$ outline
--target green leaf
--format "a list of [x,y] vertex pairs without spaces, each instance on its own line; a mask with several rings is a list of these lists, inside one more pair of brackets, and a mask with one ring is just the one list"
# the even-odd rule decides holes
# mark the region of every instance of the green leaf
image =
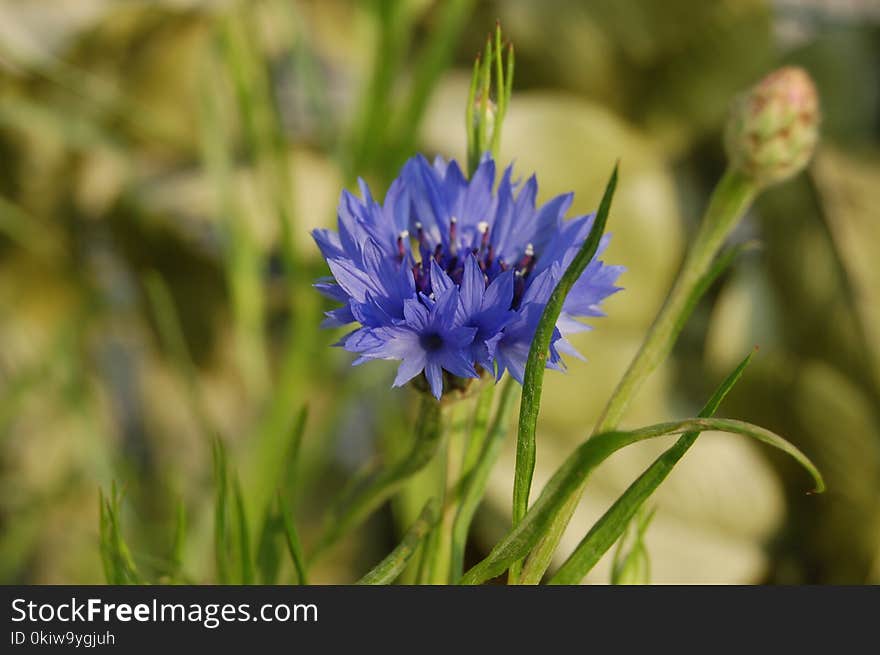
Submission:
[[504,438],[509,430],[509,420],[514,398],[515,381],[509,377],[504,383],[494,419],[472,468],[467,469],[460,494],[460,503],[453,525],[452,551],[450,575],[450,583],[455,584],[460,579],[463,570],[464,552],[468,535],[473,517],[484,495],[489,476],[500,453]]
[[[277,505],[277,499],[274,495],[263,513],[263,522],[257,547],[256,564],[260,580],[264,584],[274,584],[277,579],[280,563],[278,538],[284,533],[283,519]],[[285,459],[288,463],[287,481],[295,483],[298,473],[299,460],[302,441],[308,417],[308,405],[304,403],[297,417],[293,429],[290,434],[290,441]]]
[[290,510],[283,495],[279,492],[277,497],[279,510],[283,523],[284,530],[289,553],[298,577],[299,584],[306,585],[308,582],[306,567],[304,562],[303,551],[296,527]]
[[[550,584],[578,584],[621,535],[632,518],[643,504],[659,486],[698,437],[700,432],[691,432],[684,435],[670,448],[659,457],[654,462],[645,472],[641,474],[595,524],[560,568],[550,579]],[[699,417],[711,417],[728,393],[739,380],[754,354],[750,353],[720,385],[700,412]]]
[[104,496],[103,491],[99,489],[99,546],[102,564],[107,584],[115,584],[117,576],[112,555],[112,540],[110,537],[109,520],[107,514],[107,509]]
[[[518,428],[513,500],[513,524],[519,524],[528,508],[530,490],[535,464],[535,434],[539,411],[543,380],[550,343],[567,294],[595,255],[604,231],[617,182],[618,169],[616,165],[607,185],[589,235],[550,296],[536,330],[529,352],[524,376]],[[511,572],[512,582],[518,579],[518,565]]]
[[388,468],[373,475],[359,479],[351,488],[347,489],[332,512],[323,536],[312,557],[314,559],[335,543],[350,530],[357,526],[414,475],[421,471],[435,456],[442,438],[440,403],[427,394],[422,394],[420,411],[415,440],[409,453],[400,461]]
[[[675,284],[666,303],[654,323],[644,343],[615,389],[593,431],[595,435],[615,428],[628,403],[643,381],[666,356],[671,349],[677,336],[702,296],[716,279],[728,268],[741,252],[754,246],[750,242],[728,248],[718,256],[714,256],[714,248],[709,248],[711,257],[705,264],[694,264],[693,254],[688,256],[686,266],[695,278],[692,283],[679,282]],[[557,546],[580,499],[582,489],[575,489],[564,508],[531,553],[525,565],[522,582],[535,584],[540,581],[549,566]],[[728,212],[742,212],[749,203],[749,189],[728,183],[715,192],[727,201],[713,203],[713,207],[726,207],[726,211],[718,210],[709,213],[714,216]],[[722,238],[716,235],[715,240]]]
[[436,499],[431,499],[425,506],[417,519],[409,529],[398,546],[385,558],[356,583],[360,585],[380,585],[392,583],[403,572],[413,555],[437,521],[439,505]]
[[467,155],[468,177],[472,176],[479,164],[480,157],[479,146],[479,142],[477,134],[477,120],[475,116],[476,93],[479,81],[480,65],[480,56],[478,55],[474,62],[465,115],[465,123],[467,138]]
[[636,442],[668,435],[715,430],[748,436],[768,444],[792,456],[813,477],[816,494],[825,490],[823,478],[812,462],[797,448],[773,432],[752,424],[734,419],[691,418],[682,420],[662,423],[630,431],[609,431],[592,437],[580,445],[555,473],[522,521],[511,529],[503,539],[499,541],[487,557],[468,571],[462,579],[463,584],[478,584],[499,575],[529,552],[566,505],[573,493],[577,491],[593,469],[615,452]]
[[175,521],[175,530],[172,544],[171,565],[169,576],[173,582],[177,582],[181,581],[187,529],[185,504],[182,498],[178,498]]
[[129,549],[121,533],[120,518],[120,496],[114,481],[109,498],[100,493],[99,499],[100,505],[99,519],[100,533],[100,547],[103,566],[108,583],[117,585],[138,584],[144,583],[133,560]]
[[299,461],[302,442],[309,415],[309,408],[308,403],[304,403],[297,416],[291,435],[289,454],[290,468],[295,478]]
[[256,552],[256,569],[261,584],[272,585],[277,583],[281,563],[279,545],[278,540],[284,532],[283,522],[275,504],[275,499],[273,498],[271,507],[266,510]]
[[218,438],[214,438],[212,451],[213,457],[215,485],[216,489],[215,494],[214,529],[215,561],[218,584],[230,584],[229,560],[228,562],[230,548],[227,527],[227,492],[228,488],[227,477],[227,466],[225,450],[222,441]]
[[238,553],[240,560],[240,578],[241,584],[248,585],[253,584],[253,563],[251,554],[250,535],[241,486],[238,477],[233,476],[234,507],[235,511]]
[[624,556],[624,543],[626,539],[622,538],[616,551],[612,568],[611,585],[642,585],[650,583],[651,576],[650,557],[644,542],[644,535],[654,515],[654,511],[642,512],[636,525],[631,525],[627,532],[634,532],[632,548]]

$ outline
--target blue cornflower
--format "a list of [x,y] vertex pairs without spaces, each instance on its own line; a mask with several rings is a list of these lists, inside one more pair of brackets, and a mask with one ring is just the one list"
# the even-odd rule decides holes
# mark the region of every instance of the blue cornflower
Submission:
[[[537,182],[533,175],[523,184],[512,181],[512,166],[506,168],[495,190],[496,166],[487,154],[469,181],[456,162],[437,158],[432,166],[421,154],[406,163],[381,204],[374,200],[366,183],[360,181],[361,199],[343,190],[338,209],[338,232],[324,229],[314,230],[314,237],[333,274],[315,285],[323,294],[343,305],[326,313],[325,327],[360,324],[337,344],[358,355],[355,365],[373,359],[402,360],[393,386],[402,385],[423,373],[434,397],[441,398],[445,372],[457,378],[477,378],[480,367],[500,378],[506,370],[522,384],[527,355],[539,320],[548,298],[590,231],[594,215],[563,219],[572,202],[572,194],[561,195],[536,208]],[[564,369],[561,352],[580,357],[564,335],[589,329],[579,318],[604,316],[598,304],[620,288],[614,285],[623,268],[592,260],[567,296],[551,344],[548,367]],[[605,250],[609,236],[604,236],[598,252]]]

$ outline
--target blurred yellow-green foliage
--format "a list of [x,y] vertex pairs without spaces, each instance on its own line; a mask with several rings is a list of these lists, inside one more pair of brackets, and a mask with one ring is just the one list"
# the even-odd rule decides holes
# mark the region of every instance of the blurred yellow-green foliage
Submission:
[[[761,352],[720,413],[763,424],[799,445],[824,471],[830,492],[811,498],[801,473],[767,451],[727,435],[705,435],[653,499],[658,511],[646,536],[654,582],[880,583],[880,6],[873,0],[522,0],[216,1],[0,0],[0,583],[94,583],[102,580],[98,550],[98,490],[116,479],[125,493],[123,525],[137,564],[160,577],[168,565],[178,499],[189,517],[185,567],[194,582],[211,580],[211,434],[225,439],[254,516],[278,485],[289,490],[308,547],[329,499],[364,461],[398,452],[412,416],[409,392],[389,389],[393,368],[380,363],[351,369],[349,354],[328,347],[339,335],[316,330],[323,302],[308,285],[325,271],[307,230],[334,224],[337,195],[360,175],[381,190],[414,151],[464,157],[463,115],[472,58],[498,17],[517,50],[517,74],[501,152],[523,175],[537,170],[543,198],[573,189],[578,213],[593,210],[614,160],[621,160],[621,182],[609,225],[614,238],[606,260],[626,265],[622,292],[606,303],[607,316],[577,342],[590,361],[546,377],[535,489],[584,435],[650,324],[724,162],[719,133],[731,97],[780,64],[801,64],[815,77],[823,105],[822,143],[810,171],[764,194],[735,237],[759,243],[716,285],[694,314],[670,360],[651,378],[627,417],[632,425],[692,414],[724,374],[756,344]],[[414,492],[380,513],[313,572],[316,582],[350,582],[388,551],[419,507]],[[569,548],[665,444],[632,447],[609,460],[594,477],[562,548]],[[469,548],[475,558],[500,535],[508,519],[513,453],[510,446],[495,472]],[[286,466],[286,439],[306,401],[311,410],[297,470]],[[608,581],[609,561],[588,579]]]

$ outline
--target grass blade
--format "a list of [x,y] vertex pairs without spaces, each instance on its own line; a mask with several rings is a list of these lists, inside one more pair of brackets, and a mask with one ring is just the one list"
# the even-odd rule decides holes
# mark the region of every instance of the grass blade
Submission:
[[577,491],[595,467],[616,451],[640,441],[668,435],[715,430],[748,436],[772,446],[792,456],[813,477],[816,493],[824,492],[825,486],[821,475],[812,462],[797,448],[773,432],[747,422],[731,419],[692,418],[658,424],[630,431],[611,431],[596,435],[581,444],[554,474],[537,500],[520,523],[513,527],[503,539],[499,541],[487,557],[468,571],[462,579],[463,584],[478,584],[499,575],[529,552],[566,505],[572,493]]
[[[513,495],[513,524],[519,524],[528,508],[530,490],[535,464],[535,437],[543,380],[550,343],[567,294],[595,255],[604,231],[617,182],[618,169],[615,164],[588,237],[550,296],[536,330],[530,349],[525,370],[517,438],[516,462]],[[514,583],[518,578],[518,566],[514,566],[511,577]]]
[[[645,472],[641,474],[595,524],[574,551],[550,580],[550,584],[578,584],[623,533],[632,518],[643,504],[659,486],[699,436],[699,431],[685,434],[670,448],[659,457],[654,462]],[[711,417],[728,393],[739,380],[754,354],[750,353],[722,383],[699,413],[699,417]]]
[[308,584],[307,573],[303,555],[303,550],[301,544],[290,509],[281,493],[277,493],[279,512],[282,519],[288,549],[298,577],[299,584],[305,585]]
[[130,551],[121,533],[119,500],[120,496],[114,481],[109,498],[100,493],[99,499],[101,504],[99,516],[100,534],[100,550],[106,578],[109,584],[121,585],[136,584],[143,584],[143,581],[132,558]]
[[215,486],[216,486],[214,527],[215,559],[217,578],[219,584],[229,584],[230,580],[228,559],[230,550],[229,545],[227,526],[227,467],[225,449],[220,439],[214,439],[212,448],[214,468]]
[[[284,532],[284,525],[274,495],[263,513],[262,526],[257,547],[256,561],[257,571],[262,584],[275,584],[279,572],[280,558],[278,539]],[[282,478],[281,483],[286,488],[288,484],[295,485],[298,474],[299,458],[304,432],[308,417],[308,405],[304,403],[296,418],[293,429],[291,430],[285,460],[288,464],[286,478]]]
[[253,584],[253,563],[251,554],[250,539],[250,533],[247,520],[241,485],[236,475],[233,479],[234,507],[235,509],[238,553],[240,560],[240,578],[241,584],[248,585]]
[[398,546],[385,558],[356,583],[360,585],[380,585],[393,583],[403,571],[417,549],[438,519],[438,502],[432,498],[425,506],[417,519],[407,532]]
[[171,567],[169,573],[169,577],[172,582],[180,582],[182,578],[182,574],[187,528],[185,503],[181,497],[177,504],[175,522],[175,530],[172,544],[171,563]]

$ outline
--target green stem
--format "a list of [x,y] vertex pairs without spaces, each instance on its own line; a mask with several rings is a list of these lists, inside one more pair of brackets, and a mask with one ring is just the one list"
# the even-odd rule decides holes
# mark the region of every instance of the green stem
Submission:
[[754,184],[739,173],[728,171],[722,178],[714,192],[699,230],[685,258],[683,265],[663,306],[654,321],[641,347],[608,402],[593,434],[609,431],[618,425],[628,405],[646,378],[666,359],[690,313],[692,292],[707,272],[725,240],[753,200],[757,190]]
[[[462,489],[458,498],[458,506],[452,529],[452,548],[449,583],[456,584],[463,574],[464,555],[467,539],[473,517],[484,495],[489,476],[501,450],[501,446],[510,426],[510,420],[514,404],[516,383],[509,377],[503,384],[497,409],[491,426],[479,441],[480,445],[471,468],[466,465],[462,479]],[[482,407],[478,404],[475,422],[480,419]],[[481,434],[475,429],[471,444]],[[487,389],[495,389],[491,384]]]
[[486,439],[488,435],[490,416],[495,389],[495,384],[490,381],[485,384],[478,397],[467,441],[467,447],[463,459],[461,469],[463,478],[468,476],[478,462]]
[[[727,170],[715,189],[698,231],[685,257],[683,264],[663,306],[655,319],[640,348],[608,402],[594,430],[593,435],[610,431],[616,428],[630,402],[645,380],[667,357],[700,294],[695,294],[711,267],[724,242],[752,202],[758,190],[754,183],[735,171]],[[526,584],[537,584],[543,576],[584,490],[582,484],[574,492],[530,555],[522,572],[521,581]]]
[[425,506],[419,516],[404,536],[400,544],[385,558],[357,582],[358,585],[377,585],[390,584],[396,580],[404,570],[417,549],[423,541],[436,520],[438,502],[431,498]]
[[312,562],[334,544],[351,529],[358,525],[414,475],[423,469],[434,459],[442,440],[441,404],[427,394],[421,394],[421,400],[415,440],[411,449],[404,459],[388,468],[361,480],[346,492],[331,515],[324,534],[312,555]]
[[443,473],[441,477],[443,505],[443,510],[438,525],[434,528],[437,532],[436,547],[432,554],[428,584],[444,584],[449,578],[449,566],[451,559],[453,532],[453,524],[458,504],[455,497],[456,487],[460,472],[464,447],[464,437],[468,427],[467,414],[464,410],[464,403],[458,401],[450,406],[450,415],[444,418],[448,423],[449,436],[446,441],[446,454]]

